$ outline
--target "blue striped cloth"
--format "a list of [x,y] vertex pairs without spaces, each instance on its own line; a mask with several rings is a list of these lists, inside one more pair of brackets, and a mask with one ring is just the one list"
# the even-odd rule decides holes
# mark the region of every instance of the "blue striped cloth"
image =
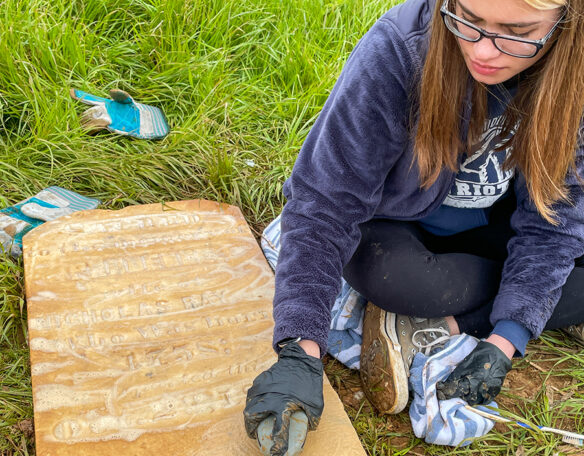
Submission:
[[66,207],[72,210],[71,212],[94,209],[98,206],[100,202],[98,199],[86,197],[72,191],[56,186],[52,186],[43,190],[33,197],[20,204],[29,203],[39,199],[44,202],[47,207]]
[[[410,371],[409,385],[414,397],[409,409],[409,413],[415,435],[431,444],[455,446],[459,445],[464,446],[472,443],[472,439],[483,436],[493,428],[494,422],[481,416],[465,408],[467,404],[464,400],[457,398],[439,401],[436,394],[436,383],[448,377],[459,362],[463,359],[474,349],[478,342],[477,338],[464,334],[451,337],[447,344],[443,349],[428,357],[421,353],[416,353]],[[489,406],[494,408],[498,405],[492,401]],[[493,410],[485,410],[493,414]]]
[[[335,301],[331,312],[332,318],[328,341],[328,353],[348,367],[354,369],[359,369],[362,338],[362,325],[366,299],[352,288],[343,278],[340,292]],[[275,270],[280,248],[280,215],[262,232],[261,247],[270,266]]]

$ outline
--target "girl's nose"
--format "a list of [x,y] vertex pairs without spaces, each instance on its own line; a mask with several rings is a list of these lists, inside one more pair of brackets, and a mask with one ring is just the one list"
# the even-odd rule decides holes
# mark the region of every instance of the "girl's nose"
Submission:
[[474,44],[474,49],[475,59],[481,61],[487,61],[497,57],[502,53],[495,46],[493,41],[484,37]]

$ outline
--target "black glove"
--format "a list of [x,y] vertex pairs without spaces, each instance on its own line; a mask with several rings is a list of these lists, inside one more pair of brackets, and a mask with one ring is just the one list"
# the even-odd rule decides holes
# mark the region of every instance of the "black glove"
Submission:
[[466,401],[469,405],[484,404],[491,402],[499,393],[506,375],[512,366],[510,359],[494,344],[484,341],[480,341],[472,352],[463,359],[445,381],[437,383],[437,396],[439,400],[449,399],[455,397],[459,397]]
[[284,456],[288,448],[288,432],[291,414],[302,409],[308,418],[309,430],[315,430],[318,425],[324,407],[323,392],[323,365],[320,359],[308,355],[298,343],[290,342],[281,349],[278,361],[254,380],[252,387],[248,390],[246,404],[244,411],[244,421],[248,437],[257,438],[257,430],[260,423],[271,415],[276,416],[272,434],[273,444],[271,451],[272,455]]

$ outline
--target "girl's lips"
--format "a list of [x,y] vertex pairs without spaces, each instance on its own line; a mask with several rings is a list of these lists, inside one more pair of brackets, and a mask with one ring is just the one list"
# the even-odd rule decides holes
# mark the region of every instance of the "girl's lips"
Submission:
[[482,65],[475,61],[471,60],[471,67],[472,65],[474,71],[482,75],[491,75],[502,69],[502,68],[498,67],[494,67]]

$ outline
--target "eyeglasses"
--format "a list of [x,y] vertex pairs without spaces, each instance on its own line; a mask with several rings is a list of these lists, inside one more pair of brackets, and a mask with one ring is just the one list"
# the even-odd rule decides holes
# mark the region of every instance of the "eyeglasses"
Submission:
[[445,0],[440,10],[444,22],[449,31],[461,39],[471,42],[477,42],[484,38],[490,39],[496,48],[500,51],[511,56],[521,58],[530,58],[536,55],[544,46],[565,16],[565,10],[562,15],[544,37],[538,40],[532,40],[494,33],[488,32],[457,16],[447,9],[449,0]]

